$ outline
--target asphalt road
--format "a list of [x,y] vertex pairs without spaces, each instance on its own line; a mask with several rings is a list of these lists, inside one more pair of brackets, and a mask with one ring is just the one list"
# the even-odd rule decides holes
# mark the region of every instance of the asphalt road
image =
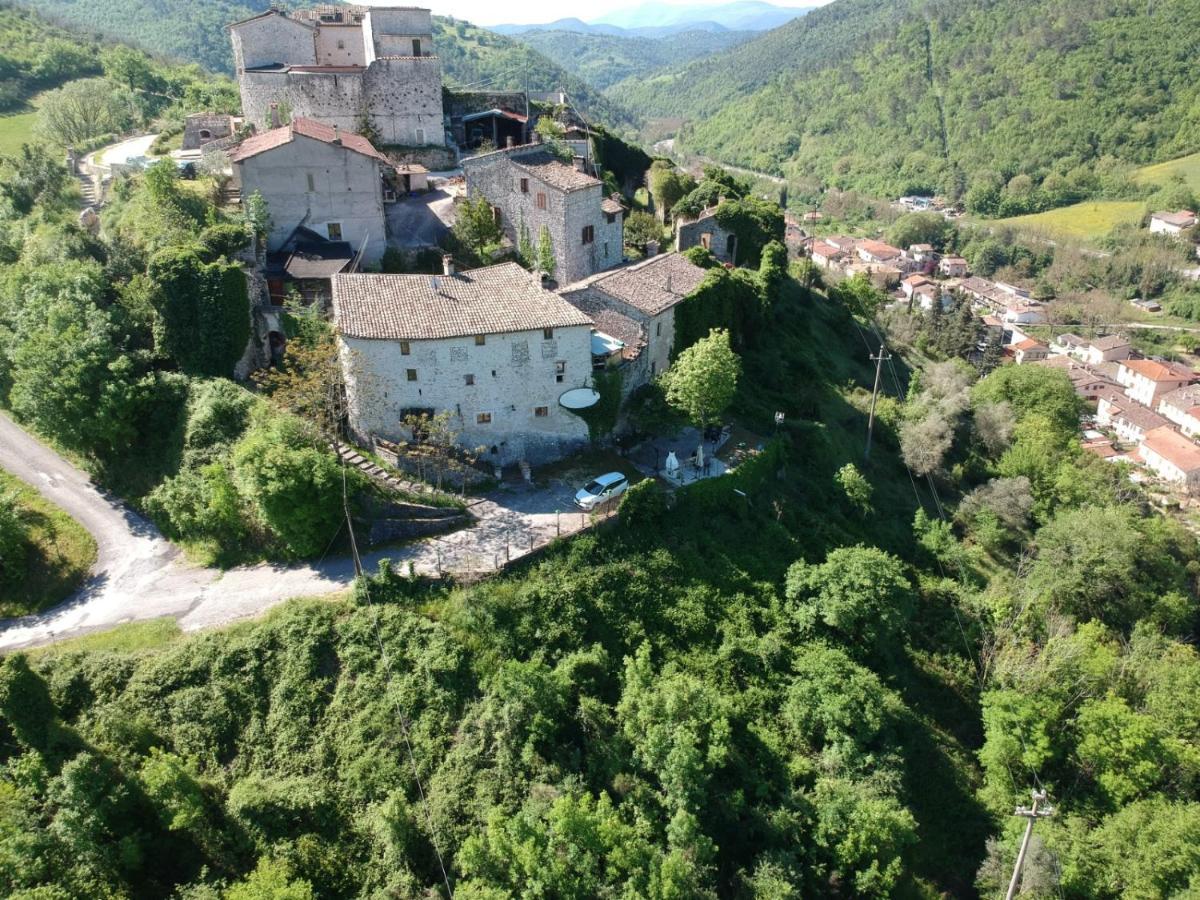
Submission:
[[[150,522],[95,486],[89,476],[0,414],[0,465],[76,518],[97,539],[98,559],[89,581],[63,604],[40,615],[0,621],[0,652],[46,643],[131,622],[166,617],[176,618],[184,631],[222,625],[255,616],[290,598],[325,595],[349,588],[355,574],[349,558],[331,558],[303,564],[262,564],[223,571],[192,565]],[[384,557],[428,575],[446,572],[467,576],[494,573],[508,561],[590,524],[578,513],[558,515],[557,509],[569,510],[572,485],[554,484],[547,488],[508,488],[472,504],[475,525],[445,537],[373,552],[362,557],[365,568],[371,572]]]

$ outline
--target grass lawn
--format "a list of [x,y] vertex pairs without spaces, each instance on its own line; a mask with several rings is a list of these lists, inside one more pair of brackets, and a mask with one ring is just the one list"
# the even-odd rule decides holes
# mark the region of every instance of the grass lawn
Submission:
[[22,144],[34,142],[32,132],[36,117],[36,111],[29,111],[0,116],[0,155],[12,155],[18,152]]
[[32,489],[0,469],[0,492],[14,491],[25,520],[31,527],[31,543],[23,576],[19,577],[15,585],[6,586],[0,602],[0,616],[9,617],[40,612],[65,599],[87,576],[96,558],[97,550],[94,539],[69,515],[43,498]]
[[1145,208],[1145,201],[1088,201],[1082,203],[1028,215],[996,220],[995,224],[1046,235],[1087,240],[1100,238],[1106,235],[1118,224],[1138,222]]
[[1136,172],[1134,178],[1137,182],[1145,184],[1163,184],[1176,175],[1182,176],[1193,190],[1200,190],[1200,153],[1195,153],[1190,155],[1166,162],[1143,167]]
[[57,642],[53,644],[24,651],[31,657],[54,656],[73,653],[127,652],[163,647],[179,638],[183,634],[174,618],[165,617],[146,621],[123,624],[115,628]]

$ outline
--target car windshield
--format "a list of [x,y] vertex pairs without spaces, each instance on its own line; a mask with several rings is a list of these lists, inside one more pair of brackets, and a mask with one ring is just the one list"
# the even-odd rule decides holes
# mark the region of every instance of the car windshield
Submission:
[[590,494],[599,494],[605,487],[598,481],[594,480],[585,486],[584,490]]

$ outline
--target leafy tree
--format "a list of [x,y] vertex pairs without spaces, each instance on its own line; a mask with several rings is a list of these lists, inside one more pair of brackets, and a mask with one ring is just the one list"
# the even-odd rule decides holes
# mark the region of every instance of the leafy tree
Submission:
[[667,374],[667,401],[702,428],[715,422],[734,397],[741,368],[739,359],[730,346],[728,331],[713,328],[709,335],[681,352]]
[[284,864],[262,857],[253,872],[243,880],[229,887],[222,896],[222,900],[315,900],[316,895],[310,883],[302,879],[293,878]]
[[[262,522],[278,538],[283,550],[290,556],[301,557],[317,554],[331,541],[343,517],[342,500],[343,473],[328,446],[322,441],[313,427],[290,415],[268,414],[260,411],[253,416],[251,427],[233,451],[234,480],[240,494],[249,502]],[[353,488],[358,483],[348,474]]]
[[37,128],[46,139],[60,146],[79,146],[100,135],[124,132],[134,118],[134,105],[131,96],[105,79],[90,78],[73,81],[60,88],[47,92],[40,100],[37,116]]
[[678,169],[668,161],[659,159],[653,162],[647,174],[647,186],[656,207],[664,215],[669,214],[676,203],[697,186],[696,180],[686,173]]
[[667,512],[666,496],[656,479],[648,478],[630,487],[622,497],[619,506],[620,523],[632,530],[651,529],[657,527]]
[[853,463],[847,463],[838,470],[835,478],[851,505],[862,514],[867,514],[871,509],[872,485]]
[[939,212],[914,212],[902,216],[891,225],[886,233],[887,242],[902,249],[917,244],[932,244],[937,250],[942,250],[954,228]]
[[953,442],[954,433],[951,423],[939,409],[932,409],[924,417],[905,420],[901,427],[900,434],[901,451],[906,465],[917,475],[925,476],[937,471],[942,465],[943,461]]
[[557,264],[551,235],[547,227],[543,226],[539,234],[536,251],[537,261],[537,269],[550,279],[554,278]]
[[802,634],[831,633],[860,647],[882,647],[890,642],[909,620],[916,599],[901,560],[875,548],[859,546],[832,550],[821,564],[795,563],[787,570],[786,593],[793,621]]
[[627,217],[624,224],[624,239],[626,244],[644,252],[648,242],[655,241],[662,245],[665,231],[656,218],[649,213],[639,210],[634,210]]
[[29,528],[23,516],[16,491],[0,491],[0,584],[13,585],[23,573],[28,548]]
[[126,46],[115,46],[107,49],[102,56],[102,63],[105,75],[114,82],[122,84],[131,92],[149,89],[154,83],[153,69],[147,56],[143,53]]
[[454,236],[470,253],[479,258],[487,258],[491,249],[499,245],[503,238],[502,228],[496,220],[491,207],[484,196],[473,198],[466,198],[458,205],[453,230]]

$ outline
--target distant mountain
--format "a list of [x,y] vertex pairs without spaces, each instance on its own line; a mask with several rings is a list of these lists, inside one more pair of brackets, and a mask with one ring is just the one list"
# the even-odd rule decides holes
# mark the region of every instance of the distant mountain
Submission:
[[712,23],[731,30],[763,31],[776,28],[808,12],[810,8],[780,6],[760,0],[736,0],[721,5],[647,3],[609,13],[594,20],[592,25],[613,25],[632,30],[650,28],[695,28],[698,22]]
[[675,33],[670,39],[575,32],[569,30],[528,32],[514,37],[596,88],[603,90],[625,79],[645,77],[659,70],[713,54],[752,39],[758,32],[721,30],[715,31],[687,31]]
[[1102,192],[1119,180],[1120,160],[1140,164],[1184,155],[1200,148],[1200,84],[1195,77],[1195,35],[1200,34],[1200,0],[1148,3],[1137,0],[838,0],[736,48],[641,79],[630,79],[610,89],[609,96],[648,118],[683,121],[677,147],[732,164],[789,176],[800,184],[852,188],[883,196],[919,190],[982,195],[1001,192],[1039,196]]

